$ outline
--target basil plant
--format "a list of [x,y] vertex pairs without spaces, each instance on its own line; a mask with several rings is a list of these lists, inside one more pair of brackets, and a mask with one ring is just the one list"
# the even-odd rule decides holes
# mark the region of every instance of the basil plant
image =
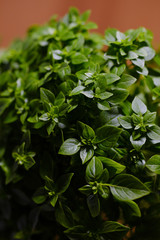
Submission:
[[25,40],[15,40],[9,48],[2,52],[0,56],[0,240],[68,240],[123,240],[129,239],[144,240],[159,239],[160,235],[159,225],[160,221],[160,58],[151,45],[152,33],[144,28],[132,29],[123,33],[115,29],[107,29],[104,35],[88,31],[98,27],[95,23],[88,21],[90,10],[80,15],[77,9],[71,8],[62,20],[58,20],[54,17],[43,26],[32,26],[28,31]]

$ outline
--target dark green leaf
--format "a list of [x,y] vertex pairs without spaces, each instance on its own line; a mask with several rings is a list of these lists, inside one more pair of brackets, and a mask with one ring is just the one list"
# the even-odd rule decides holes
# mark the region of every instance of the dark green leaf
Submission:
[[87,182],[93,181],[99,179],[103,171],[103,166],[101,162],[97,157],[93,157],[92,159],[87,166],[86,171],[86,178]]
[[96,137],[95,142],[97,144],[101,144],[107,147],[113,147],[117,142],[121,132],[121,129],[118,128],[113,126],[104,126],[102,127],[97,129],[96,133]]
[[100,203],[97,195],[91,195],[87,197],[87,204],[90,211],[92,217],[95,217],[99,215],[100,211]]
[[65,192],[68,188],[70,184],[72,178],[74,174],[75,173],[68,173],[66,174],[65,174],[61,176],[60,176],[56,182],[55,188],[56,192],[56,193],[61,194]]
[[51,103],[54,104],[55,97],[53,93],[47,89],[43,88],[41,88],[40,91],[40,97],[43,102]]
[[0,98],[0,115],[2,115],[4,111],[8,108],[13,101],[15,99],[11,98]]
[[142,197],[149,194],[150,192],[148,188],[137,178],[131,175],[127,174],[119,174],[121,175],[117,175],[113,180],[111,185],[110,186],[111,191],[114,197],[118,200],[123,201],[134,200]]
[[108,169],[110,177],[114,177],[113,176],[121,173],[126,167],[123,165],[111,159],[104,157],[98,156],[100,157],[96,157],[103,163],[104,166]]
[[56,207],[55,211],[55,215],[57,222],[61,224],[63,227],[68,228],[73,226],[74,225],[74,221],[73,217],[72,212],[68,206],[64,205],[62,205],[59,201],[59,203]]

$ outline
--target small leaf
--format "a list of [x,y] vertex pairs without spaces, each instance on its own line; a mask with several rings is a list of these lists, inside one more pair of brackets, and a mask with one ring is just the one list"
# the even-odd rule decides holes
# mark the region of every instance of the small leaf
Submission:
[[132,108],[134,112],[138,114],[142,114],[146,113],[147,109],[146,105],[137,97],[135,97],[132,103]]
[[86,163],[86,162],[92,158],[94,154],[94,150],[91,148],[83,147],[82,149],[81,147],[80,153],[80,157],[82,161],[82,164]]
[[121,173],[126,167],[123,165],[109,158],[98,156],[97,158],[100,160],[107,169],[109,172],[110,177],[114,177],[113,176]]
[[147,56],[144,57],[145,61],[149,61],[154,58],[155,54],[155,50],[147,46],[142,48],[146,51],[147,55]]
[[51,198],[50,203],[53,207],[55,207],[56,204],[58,199],[58,195],[55,195]]
[[43,102],[52,103],[53,105],[55,98],[55,97],[53,93],[47,89],[43,88],[40,88],[40,97]]
[[99,215],[100,211],[100,203],[97,195],[91,195],[89,196],[88,196],[87,200],[87,204],[90,211],[91,215],[93,218]]
[[136,52],[132,51],[129,51],[128,54],[127,58],[125,58],[130,60],[138,58],[138,54],[137,56]]
[[68,95],[72,96],[77,95],[81,93],[82,93],[85,88],[86,87],[79,85],[81,86],[78,86],[72,90],[70,94]]
[[109,190],[108,186],[102,185],[100,185],[99,189],[98,187],[98,192],[101,196],[102,198],[107,199],[108,198],[110,194],[110,190]]
[[61,146],[59,152],[59,154],[64,155],[72,155],[78,152],[80,149],[81,144],[80,143],[77,139],[73,138],[69,138],[71,139],[68,139],[65,141],[64,142]]
[[132,60],[132,62],[133,64],[141,68],[142,70],[144,67],[145,63],[144,59],[136,58],[138,59]]
[[80,133],[82,136],[84,138],[88,140],[94,139],[95,135],[95,132],[94,131],[90,126],[79,121],[78,123],[78,127],[80,131]]
[[124,213],[125,218],[130,219],[133,217],[141,217],[141,212],[139,208],[138,204],[137,204],[133,201],[127,201],[123,202],[119,202],[123,210],[123,215]]
[[121,116],[123,117],[119,117],[118,120],[120,124],[121,124],[123,128],[127,129],[131,129],[132,128],[132,124],[131,117],[129,116]]
[[156,112],[150,112],[148,110],[144,116],[143,120],[145,124],[150,124],[155,122],[156,118]]
[[155,155],[151,157],[147,162],[146,167],[153,172],[157,174],[160,174],[160,155]]
[[80,192],[88,196],[89,195],[92,193],[92,186],[90,185],[86,185],[78,189]]
[[122,232],[125,234],[126,233],[129,231],[129,227],[127,227],[117,222],[111,221],[107,221],[103,222],[101,227],[98,232],[102,234],[107,233]]
[[72,178],[74,174],[75,173],[69,173],[65,174],[59,177],[57,181],[56,182],[55,189],[56,193],[61,194],[65,192],[68,188],[70,184]]
[[61,106],[65,101],[65,97],[63,93],[64,92],[60,92],[56,97],[54,103],[55,106]]
[[39,204],[43,203],[46,199],[47,198],[45,189],[43,188],[39,188],[34,194],[32,198],[35,203]]
[[119,137],[122,130],[116,127],[112,126],[104,126],[106,125],[102,126],[102,127],[97,129],[96,134],[95,144],[101,144],[106,146],[107,147],[113,147],[117,142]]
[[117,75],[112,73],[107,73],[105,74],[106,84],[109,85],[119,80],[121,78]]
[[87,166],[86,171],[86,178],[87,182],[93,181],[99,179],[103,171],[103,166],[101,162],[97,157],[93,157],[92,159]]
[[123,74],[117,86],[117,87],[122,88],[127,88],[131,85],[135,83],[137,79],[136,78],[132,76],[127,74]]
[[73,217],[72,212],[68,206],[64,205],[63,205],[59,202],[58,206],[56,206],[55,212],[55,216],[58,223],[60,223],[63,227],[68,228],[73,226],[74,225],[74,221]]
[[72,64],[76,65],[79,64],[83,63],[88,61],[88,60],[85,55],[82,54],[78,52],[75,53],[71,56],[71,60]]
[[0,98],[0,115],[2,115],[4,111],[8,108],[14,99],[12,98]]
[[140,139],[134,140],[131,134],[130,139],[130,140],[134,148],[138,151],[140,150],[145,143],[146,141],[146,137],[141,137]]
[[149,128],[150,131],[147,133],[147,135],[150,139],[155,140],[159,142],[160,142],[160,127],[156,125]]

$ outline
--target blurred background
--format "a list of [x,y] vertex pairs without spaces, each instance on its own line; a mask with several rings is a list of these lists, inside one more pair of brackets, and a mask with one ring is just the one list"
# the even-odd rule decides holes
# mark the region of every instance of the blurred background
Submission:
[[71,6],[75,6],[82,12],[89,9],[91,10],[90,20],[96,22],[99,27],[97,31],[103,33],[105,29],[109,27],[113,27],[119,29],[120,31],[124,31],[131,28],[137,28],[143,26],[149,29],[153,32],[154,36],[154,41],[153,43],[154,47],[158,48],[160,44],[160,29],[159,25],[160,21],[160,0],[136,0],[132,1],[128,0],[26,0],[0,0],[0,46],[1,48],[5,47],[9,45],[13,39],[18,38],[24,38],[27,29],[30,25],[37,24],[42,24],[49,20],[50,16],[57,14],[60,18],[66,13]]

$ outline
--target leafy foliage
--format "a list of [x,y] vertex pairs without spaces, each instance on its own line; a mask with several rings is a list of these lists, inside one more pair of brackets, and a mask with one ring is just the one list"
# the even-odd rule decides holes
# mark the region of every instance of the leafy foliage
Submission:
[[[122,33],[115,29],[107,29],[104,37],[87,30],[97,27],[95,23],[88,22],[89,11],[80,15],[77,9],[71,8],[68,14],[58,22],[54,16],[45,26],[34,26],[29,29],[26,39],[16,41],[5,51],[0,55],[0,230],[2,239],[20,239],[25,240],[34,239],[49,240],[54,239],[105,240],[123,240],[127,233],[136,227],[136,232],[132,239],[142,239],[142,233],[145,229],[144,224],[155,219],[160,222],[160,218],[155,209],[159,206],[160,172],[160,120],[159,116],[160,90],[160,57],[151,46],[152,34],[144,28],[129,31]],[[109,46],[105,51],[104,45]]]

